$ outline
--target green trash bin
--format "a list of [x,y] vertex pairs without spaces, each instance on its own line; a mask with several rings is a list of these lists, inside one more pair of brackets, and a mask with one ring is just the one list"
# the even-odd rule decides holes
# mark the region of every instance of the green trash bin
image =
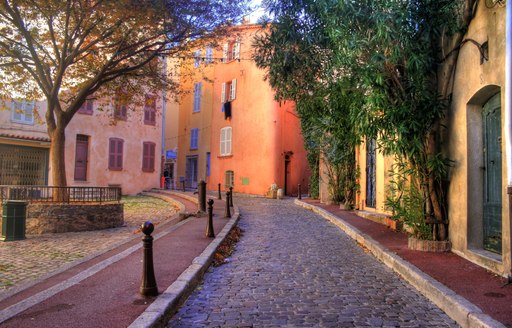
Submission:
[[17,201],[11,200],[3,203],[2,226],[2,235],[0,239],[3,241],[12,241],[25,239],[26,221],[26,212],[27,202],[23,201]]

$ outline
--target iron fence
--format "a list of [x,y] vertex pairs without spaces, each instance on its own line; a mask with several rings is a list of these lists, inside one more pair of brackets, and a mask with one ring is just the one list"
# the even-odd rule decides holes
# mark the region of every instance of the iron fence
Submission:
[[3,202],[9,200],[22,200],[30,202],[59,203],[103,202],[121,201],[121,187],[64,187],[42,186],[5,185],[0,185],[0,201]]

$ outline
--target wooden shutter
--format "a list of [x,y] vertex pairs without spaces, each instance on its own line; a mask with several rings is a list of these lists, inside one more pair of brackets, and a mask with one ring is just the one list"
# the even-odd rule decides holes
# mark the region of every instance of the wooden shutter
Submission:
[[190,147],[192,149],[197,149],[198,147],[198,129],[196,128],[192,129],[191,128],[191,132]]
[[109,141],[109,169],[112,170],[122,170],[123,166],[123,146],[124,142],[122,139],[116,138],[110,138]]
[[156,122],[156,96],[152,95],[146,95],[145,97],[144,110],[144,123],[154,125]]
[[88,150],[88,136],[84,135],[76,135],[76,140],[75,165],[74,179],[78,181],[86,181],[87,175]]
[[236,94],[237,80],[235,79],[233,79],[230,86],[230,100],[234,100],[236,98]]
[[226,153],[226,146],[225,142],[226,138],[226,128],[222,128],[221,130],[220,139],[220,155],[225,155]]
[[145,172],[152,172],[154,171],[155,159],[155,144],[151,142],[144,142],[143,145],[143,165],[142,170]]
[[234,59],[238,59],[239,61],[240,57],[240,47],[241,45],[240,40],[237,40],[234,46],[235,48],[234,54],[235,53]]
[[194,84],[194,101],[193,112],[200,112],[201,106],[201,99],[202,87],[202,83],[200,82],[198,82]]
[[229,126],[226,130],[226,154],[230,155],[232,152],[232,128],[230,127]]
[[225,103],[226,101],[226,83],[224,83],[226,82],[222,83],[221,99],[221,103]]
[[223,61],[225,64],[228,60],[229,44],[227,43],[226,42],[223,46]]

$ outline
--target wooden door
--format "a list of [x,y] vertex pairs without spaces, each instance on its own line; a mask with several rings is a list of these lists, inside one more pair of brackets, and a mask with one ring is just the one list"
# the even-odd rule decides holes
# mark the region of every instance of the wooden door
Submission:
[[81,181],[86,181],[87,177],[87,172],[88,150],[88,136],[84,135],[77,135],[76,142],[75,165],[74,180]]
[[484,249],[501,254],[502,234],[502,161],[501,138],[501,116],[500,93],[490,99],[483,108],[484,154],[484,192],[483,217]]
[[367,139],[366,156],[366,207],[376,208],[376,143],[375,139]]

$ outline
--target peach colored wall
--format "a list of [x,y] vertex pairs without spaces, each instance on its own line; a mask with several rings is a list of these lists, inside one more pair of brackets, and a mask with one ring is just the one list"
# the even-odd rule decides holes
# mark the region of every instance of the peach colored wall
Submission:
[[[212,144],[211,148],[212,158],[212,174],[208,188],[215,191],[219,182],[224,190],[225,178],[225,171],[230,170],[235,171],[234,190],[242,193],[263,195],[268,191],[272,183],[277,183],[280,188],[284,188],[284,151],[293,151],[290,168],[289,192],[296,193],[299,181],[307,187],[307,164],[300,131],[298,118],[292,114],[294,105],[290,103],[280,106],[274,99],[274,94],[268,83],[264,81],[264,71],[257,68],[251,59],[252,47],[252,38],[260,28],[254,25],[240,27],[236,30],[241,38],[240,61],[236,60],[225,63],[219,63],[215,66],[212,126]],[[226,120],[221,110],[221,91],[223,82],[228,82],[237,79],[236,99],[232,101],[232,119]],[[228,126],[232,126],[232,155],[223,157],[219,156],[220,152],[220,129]],[[222,57],[222,50],[218,48],[214,56],[218,58]],[[249,182],[243,186],[242,181]]]
[[[129,110],[127,121],[118,121],[113,125],[112,120],[112,107],[101,111],[95,110],[92,116],[77,113],[66,129],[66,172],[68,185],[81,186],[98,186],[121,185],[123,194],[135,194],[139,192],[160,186],[161,164],[161,116],[162,98],[158,97],[156,122],[155,126],[144,124],[142,107]],[[87,181],[74,181],[74,167],[76,140],[76,134],[90,135],[87,174]],[[119,171],[109,170],[108,165],[109,138],[120,138],[124,140],[123,169]],[[142,172],[142,160],[143,142],[155,142],[155,172]]]
[[[129,112],[127,121],[119,121],[114,125],[111,118],[112,111],[110,107],[98,112],[96,101],[93,115],[76,114],[66,129],[66,145],[65,150],[67,182],[69,186],[96,186],[121,185],[124,194],[135,194],[147,189],[159,187],[160,181],[161,131],[161,114],[162,99],[158,97],[156,125],[144,125],[142,107]],[[39,123],[32,125],[15,124],[10,121],[10,111],[2,110],[0,114],[0,132],[28,136],[43,137],[47,138],[46,125],[40,118]],[[89,140],[87,176],[87,181],[74,181],[74,169],[76,138],[77,133],[89,136]],[[112,171],[108,169],[108,142],[111,137],[122,138],[124,143],[123,169],[119,171]],[[155,171],[150,173],[142,172],[142,144],[146,141],[155,142]],[[39,102],[36,107],[40,117],[44,118],[46,110],[45,102]],[[52,186],[51,169],[51,164],[47,183]],[[49,144],[38,143],[43,147],[49,148]]]
[[[212,76],[212,66],[205,66],[203,62],[197,69],[193,65],[193,60],[186,60],[181,71],[181,86],[185,92],[180,100],[179,107],[178,144],[178,159],[177,178],[179,182],[180,177],[186,177],[186,160],[187,156],[197,156],[198,162],[197,182],[204,180],[208,182],[206,175],[206,153],[210,152],[211,136],[212,102],[213,83],[204,78],[206,76]],[[200,112],[193,112],[194,102],[194,83],[202,82],[201,101]],[[198,149],[190,149],[191,135],[191,131],[194,127],[199,129]],[[201,50],[201,55],[205,56],[205,47],[199,47],[193,50]],[[177,187],[181,189],[181,184],[178,183]],[[168,133],[173,134],[170,130]]]

